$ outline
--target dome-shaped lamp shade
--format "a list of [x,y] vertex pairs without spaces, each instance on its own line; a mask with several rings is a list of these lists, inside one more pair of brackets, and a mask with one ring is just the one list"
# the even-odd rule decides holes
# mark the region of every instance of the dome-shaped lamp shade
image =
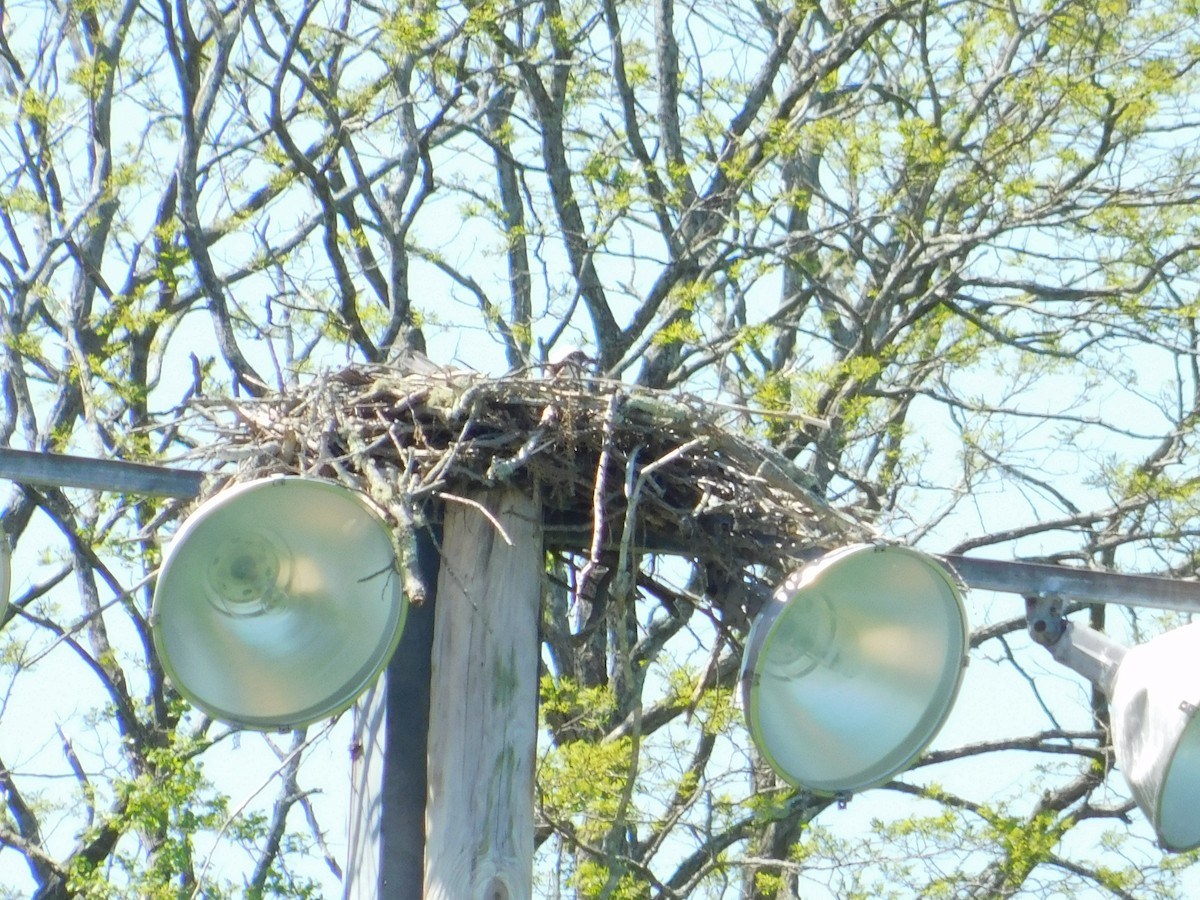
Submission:
[[359,493],[334,483],[296,477],[277,477],[241,484],[203,503],[180,529],[165,556],[155,592],[152,619],[153,641],[168,677],[184,696],[215,719],[264,730],[300,727],[343,711],[381,673],[398,643],[408,608],[397,575],[394,545],[387,524]]
[[783,779],[795,786],[826,795],[845,795],[886,782],[911,764],[941,728],[957,693],[968,650],[968,629],[960,591],[955,578],[939,561],[903,547],[856,545],[832,552],[788,577],[761,612],[750,633],[743,662],[742,699],[748,726],[757,747]]
[[1164,633],[1146,643],[1130,647],[1116,670],[1110,697],[1110,711],[1116,757],[1137,802],[1150,821],[1165,849],[1181,852],[1200,846],[1200,719],[1196,714],[1200,699],[1200,622]]

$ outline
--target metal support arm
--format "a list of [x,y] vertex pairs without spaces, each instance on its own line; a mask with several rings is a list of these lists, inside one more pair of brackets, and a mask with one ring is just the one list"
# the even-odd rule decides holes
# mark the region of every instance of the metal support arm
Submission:
[[939,556],[973,589],[1051,597],[1088,602],[1173,610],[1200,614],[1200,582],[1163,577],[1105,572],[1052,564],[993,560],[957,555]]
[[1084,677],[1109,695],[1117,669],[1128,648],[1095,629],[1066,620],[1062,614],[1062,600],[1058,597],[1029,597],[1027,601],[1027,617],[1030,634],[1034,641],[1045,646],[1056,660]]
[[72,487],[149,496],[194,498],[199,495],[206,475],[202,472],[167,468],[156,465],[0,448],[0,478],[31,486],[54,487]]

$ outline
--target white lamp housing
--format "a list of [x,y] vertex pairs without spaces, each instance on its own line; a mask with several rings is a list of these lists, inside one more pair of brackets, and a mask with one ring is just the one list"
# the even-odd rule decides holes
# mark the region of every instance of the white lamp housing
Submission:
[[748,639],[742,670],[742,702],[753,741],[778,774],[791,784],[823,795],[843,795],[881,784],[907,768],[931,741],[947,717],[959,687],[970,641],[960,588],[952,572],[930,556],[899,546],[856,545],[834,551],[789,576],[758,616]]
[[301,727],[343,711],[383,671],[399,640],[408,608],[397,572],[396,553],[388,525],[362,495],[337,483],[297,477],[274,477],[238,485],[204,502],[179,530],[165,556],[155,592],[151,622],[154,643],[166,674],[185,697],[214,718],[251,728],[266,730]]
[[1097,631],[1074,623],[1067,623],[1061,638],[1049,648],[1056,659],[1088,678],[1108,694],[1115,758],[1129,785],[1134,798],[1153,827],[1163,848],[1182,852],[1200,846],[1200,719],[1196,715],[1200,702],[1200,623],[1194,623],[1162,634],[1145,643],[1126,648]]

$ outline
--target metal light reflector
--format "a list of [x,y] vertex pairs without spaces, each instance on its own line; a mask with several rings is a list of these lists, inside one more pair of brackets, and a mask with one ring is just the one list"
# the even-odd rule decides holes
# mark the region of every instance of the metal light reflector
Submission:
[[1135,800],[1152,824],[1163,847],[1179,852],[1200,846],[1200,721],[1196,714],[1200,699],[1200,622],[1162,634],[1148,642],[1130,647],[1116,668],[1110,692],[1110,712],[1116,758],[1130,786]]
[[180,529],[167,552],[155,591],[152,624],[154,642],[167,675],[183,695],[214,718],[256,729],[295,728],[326,718],[348,707],[386,665],[400,637],[408,607],[396,573],[394,545],[387,524],[359,493],[335,483],[296,477],[275,477],[247,483],[223,492],[201,505]]
[[742,700],[753,741],[779,775],[793,785],[830,796],[851,793],[886,782],[913,762],[942,726],[957,693],[968,650],[968,630],[959,585],[945,566],[925,555],[903,547],[855,545],[828,554],[785,579],[751,629],[743,663]]

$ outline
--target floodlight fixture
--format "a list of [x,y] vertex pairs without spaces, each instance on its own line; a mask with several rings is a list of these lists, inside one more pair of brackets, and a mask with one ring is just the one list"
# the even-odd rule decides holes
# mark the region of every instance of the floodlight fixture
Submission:
[[331,481],[280,475],[241,484],[210,497],[184,522],[166,553],[155,591],[151,621],[153,640],[166,674],[181,693],[211,717],[256,730],[294,729],[334,715],[350,706],[384,669],[400,638],[407,611],[391,531],[381,516],[361,493]]
[[1186,851],[1200,846],[1200,719],[1196,714],[1200,704],[1200,622],[1165,632],[1144,643],[1128,647],[1094,629],[1063,619],[1058,598],[1034,598],[1029,607],[1030,634],[1047,648],[1058,661],[1089,680],[1107,695],[1115,757],[1135,800],[1151,824],[1162,847],[1172,851]]
[[741,677],[741,697],[749,731],[760,752],[786,782],[819,794],[841,797],[884,783],[911,765],[942,727],[959,689],[967,657],[969,635],[960,586],[952,569],[930,556],[902,546],[856,544],[829,553],[789,575],[757,617],[747,641]]

